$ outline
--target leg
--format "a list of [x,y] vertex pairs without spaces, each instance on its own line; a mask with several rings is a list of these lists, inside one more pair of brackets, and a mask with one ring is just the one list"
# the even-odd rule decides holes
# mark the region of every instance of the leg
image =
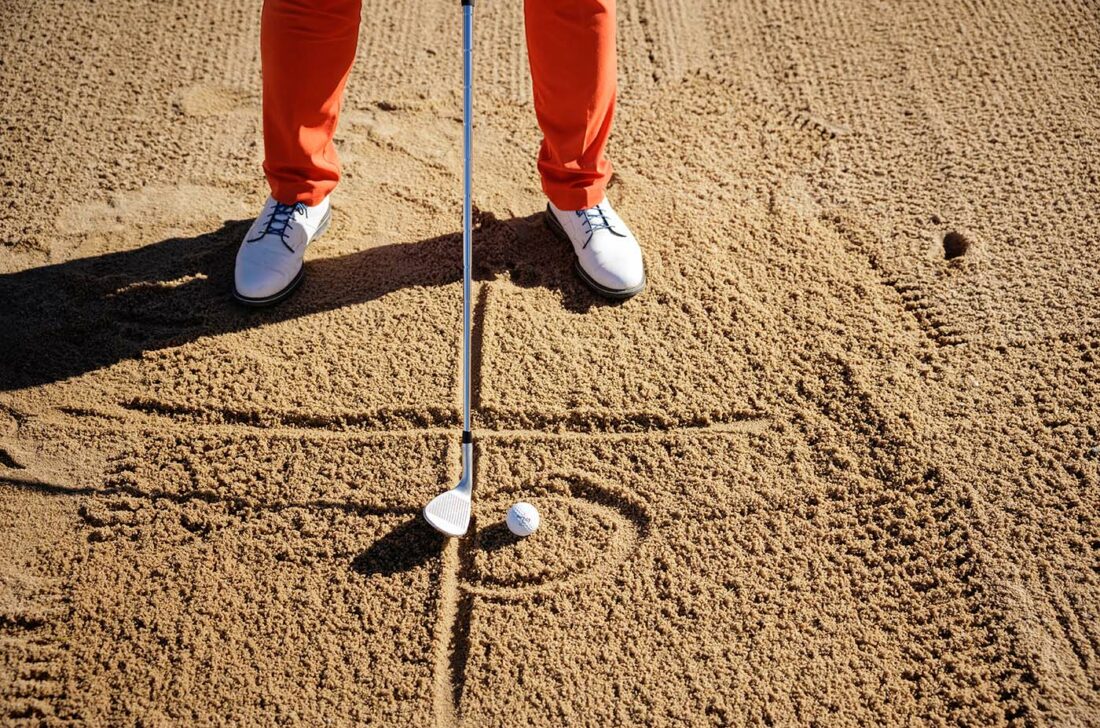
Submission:
[[603,154],[612,124],[616,94],[615,0],[525,0],[525,23],[537,118],[544,137],[537,160],[543,189],[550,201],[545,217],[551,229],[572,244],[577,271],[588,286],[601,295],[622,300],[636,294],[645,287],[644,263],[637,240],[604,197],[612,167]]
[[595,205],[601,201],[612,167],[603,155],[613,118],[616,90],[615,0],[525,0],[525,26],[537,118],[544,135],[538,158],[543,191],[554,204],[563,210],[575,210]]
[[345,86],[355,55],[360,22],[361,0],[264,0],[261,21],[261,52],[263,79],[263,127],[265,151],[264,169],[274,198],[284,204],[303,202],[310,207],[319,204],[334,188],[340,176],[339,160],[332,141]]
[[235,263],[234,296],[245,305],[262,306],[281,301],[299,285],[305,273],[303,262],[306,247],[330,225],[330,204],[327,196],[339,181],[340,169],[333,139],[345,85],[355,56],[360,20],[360,0],[264,0],[261,21],[261,54],[263,77],[263,122],[265,153],[263,167],[272,193],[240,245]]

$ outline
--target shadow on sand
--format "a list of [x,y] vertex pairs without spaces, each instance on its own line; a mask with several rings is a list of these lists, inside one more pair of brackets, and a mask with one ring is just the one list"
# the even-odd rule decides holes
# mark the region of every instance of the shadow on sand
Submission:
[[351,565],[352,570],[364,576],[369,576],[377,574],[388,576],[404,572],[421,565],[432,559],[438,558],[444,547],[445,537],[425,522],[419,514],[399,525],[375,542],[365,551],[354,558]]
[[[306,280],[292,298],[270,309],[252,310],[238,305],[230,295],[235,252],[251,221],[226,221],[220,229],[194,237],[171,238],[134,250],[89,257],[0,276],[0,392],[62,380],[140,356],[142,352],[180,345],[204,336],[234,332],[369,301],[406,287],[447,285],[461,280],[461,235],[456,233],[410,243],[384,245],[341,256],[306,262]],[[605,302],[589,293],[573,273],[571,250],[544,226],[541,213],[505,221],[475,209],[474,277],[489,281],[506,272],[516,284],[527,287],[544,287],[560,291],[563,307],[580,313]]]

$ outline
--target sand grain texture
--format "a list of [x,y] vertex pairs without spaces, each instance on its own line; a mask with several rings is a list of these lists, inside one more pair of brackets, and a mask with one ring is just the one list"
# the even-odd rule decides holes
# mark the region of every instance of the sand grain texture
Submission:
[[[337,139],[345,168],[330,232],[309,250],[305,286],[278,309],[243,312],[229,298],[233,254],[262,198],[257,2],[174,4],[111,0],[90,7],[53,0],[0,6],[0,175],[6,198],[0,209],[0,723],[16,725],[1097,725],[1100,721],[1100,305],[1100,15],[1090,2],[841,3],[620,0],[620,89],[610,197],[644,244],[650,286],[623,306],[595,300],[572,274],[569,252],[544,226],[534,156],[537,145],[519,2],[483,2],[477,10],[475,420],[478,442],[476,516],[469,539],[446,542],[421,524],[419,508],[459,475],[461,256],[460,13],[422,0],[365,1],[360,49]],[[522,498],[539,506],[544,526],[522,541],[502,526],[507,505]]]

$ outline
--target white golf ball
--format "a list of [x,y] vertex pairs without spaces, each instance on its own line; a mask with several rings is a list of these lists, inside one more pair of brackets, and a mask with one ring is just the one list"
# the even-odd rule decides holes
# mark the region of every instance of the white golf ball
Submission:
[[506,523],[510,531],[515,535],[523,537],[531,535],[538,529],[540,522],[540,516],[535,506],[527,502],[520,501],[511,506],[507,512]]

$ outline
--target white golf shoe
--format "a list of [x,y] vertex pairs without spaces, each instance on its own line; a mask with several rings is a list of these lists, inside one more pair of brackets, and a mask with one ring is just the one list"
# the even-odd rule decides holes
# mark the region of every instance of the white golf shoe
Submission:
[[327,197],[317,205],[310,207],[301,202],[291,205],[281,204],[269,196],[260,214],[252,224],[238,251],[235,264],[234,297],[245,305],[260,306],[275,303],[286,297],[298,286],[304,275],[303,259],[307,246],[327,229],[330,221],[330,203]]
[[594,206],[577,211],[563,211],[549,201],[546,212],[547,225],[556,233],[571,243],[576,257],[575,266],[580,278],[592,289],[603,296],[619,299],[629,298],[642,290],[646,283],[641,249],[634,236],[606,199]]

